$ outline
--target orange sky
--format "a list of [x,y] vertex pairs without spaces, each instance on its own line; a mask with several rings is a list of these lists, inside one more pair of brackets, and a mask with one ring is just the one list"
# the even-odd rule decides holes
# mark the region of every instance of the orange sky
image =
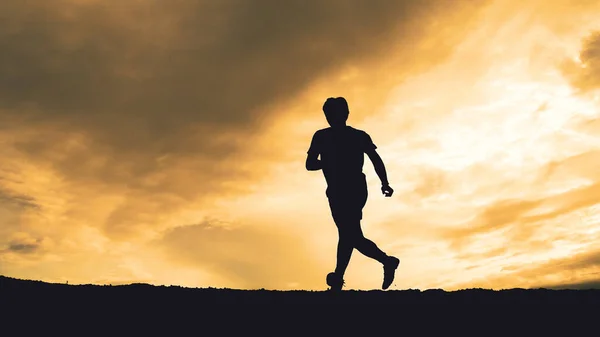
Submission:
[[[0,3],[0,217],[0,275],[54,282],[113,284],[136,282],[204,287],[325,290],[325,275],[334,269],[337,232],[329,213],[322,172],[307,172],[303,164],[313,131],[327,126],[320,107],[328,96],[346,96],[351,110],[349,124],[368,132],[378,147],[396,194],[384,199],[371,163],[365,162],[370,198],[364,210],[364,234],[402,260],[393,289],[489,287],[600,286],[600,172],[599,106],[600,63],[600,1],[453,1],[451,8],[448,1],[196,1],[124,0],[111,5],[99,0],[56,0],[53,5],[10,0]],[[382,266],[354,252],[345,280],[349,289],[379,289]]]

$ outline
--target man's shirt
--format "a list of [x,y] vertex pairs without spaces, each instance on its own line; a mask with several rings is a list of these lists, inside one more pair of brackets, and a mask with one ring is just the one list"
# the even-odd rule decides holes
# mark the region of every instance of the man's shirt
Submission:
[[367,152],[377,148],[369,135],[365,132],[348,126],[338,128],[327,128],[319,130],[314,134],[311,143],[308,153],[315,155],[320,155],[323,173],[329,188],[338,189],[344,189],[348,187],[365,184],[365,177],[363,173],[364,155]]

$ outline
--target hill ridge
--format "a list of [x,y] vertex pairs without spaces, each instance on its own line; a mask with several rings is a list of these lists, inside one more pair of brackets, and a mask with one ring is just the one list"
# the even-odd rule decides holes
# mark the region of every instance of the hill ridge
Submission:
[[[206,334],[223,336],[254,333],[264,335],[268,332],[277,336],[341,334],[375,336],[390,329],[399,329],[413,336],[446,333],[453,330],[462,334],[472,331],[478,335],[485,329],[503,330],[512,335],[526,327],[534,327],[533,334],[537,335],[546,327],[552,334],[557,332],[556,324],[574,319],[578,324],[565,326],[566,335],[571,335],[586,322],[595,322],[600,302],[600,289],[584,290],[528,289],[519,288],[496,290],[477,288],[449,291],[441,289],[367,290],[350,290],[339,293],[310,290],[246,290],[222,288],[195,288],[134,283],[125,285],[71,285],[13,278],[0,275],[0,303],[2,308],[10,308],[1,316],[4,330],[13,323],[25,336],[41,333],[62,336],[70,331],[77,336],[91,329],[104,335],[173,335]],[[16,323],[25,318],[27,323]]]

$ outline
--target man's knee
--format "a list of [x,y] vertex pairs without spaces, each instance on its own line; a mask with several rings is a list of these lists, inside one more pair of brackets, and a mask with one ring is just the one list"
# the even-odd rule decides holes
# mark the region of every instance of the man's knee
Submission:
[[365,239],[363,234],[359,227],[358,229],[352,228],[348,228],[344,229],[340,229],[339,233],[340,237],[340,239],[345,241],[350,242],[354,245],[358,244]]

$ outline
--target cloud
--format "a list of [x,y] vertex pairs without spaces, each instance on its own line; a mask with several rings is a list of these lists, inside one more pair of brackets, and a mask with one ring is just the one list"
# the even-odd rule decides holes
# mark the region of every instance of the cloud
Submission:
[[117,6],[98,1],[84,3],[62,0],[51,5],[46,3],[27,4],[17,1],[4,1],[0,8],[7,20],[2,20],[0,42],[3,52],[0,58],[0,117],[7,128],[24,124],[46,128],[37,138],[21,140],[16,144],[21,152],[36,156],[52,153],[71,135],[80,143],[61,160],[53,157],[52,161],[71,176],[83,175],[91,168],[73,169],[73,164],[90,162],[85,153],[92,152],[108,160],[96,174],[109,174],[112,163],[127,162],[131,167],[121,166],[129,173],[124,179],[131,179],[158,168],[156,158],[171,154],[192,155],[206,159],[220,160],[234,153],[239,145],[232,132],[244,134],[260,127],[266,108],[278,102],[288,100],[314,80],[350,63],[373,58],[397,45],[419,43],[427,28],[440,13],[440,1],[415,2],[409,1],[385,2],[349,1],[308,2],[302,1],[263,1],[256,3],[237,1],[126,1]]
[[[116,204],[104,226],[108,235],[123,236],[150,224],[154,211],[166,216],[199,199],[247,192],[244,182],[259,177],[265,164],[264,150],[254,149],[267,121],[278,118],[282,107],[312,84],[348,67],[371,63],[400,49],[403,66],[394,72],[406,75],[414,64],[434,64],[451,51],[462,26],[457,24],[455,12],[465,17],[460,20],[464,25],[486,1],[463,1],[455,3],[450,13],[442,0],[416,2],[412,1],[281,1],[266,0],[250,3],[246,1],[123,1],[116,5],[100,1],[59,0],[51,4],[44,2],[28,3],[12,0],[0,4],[0,114],[0,140],[13,165],[25,173],[23,166],[31,165],[29,172],[53,172],[61,196],[69,195],[66,212],[71,213],[101,196],[126,199]],[[451,19],[452,30],[442,25]]]
[[8,250],[15,252],[19,252],[26,253],[34,251],[39,247],[39,243],[18,243],[14,242],[9,245]]
[[[565,288],[578,289],[597,288],[600,281],[600,250],[593,249],[576,254],[572,256],[548,259],[546,261],[537,263],[520,265],[480,279],[473,280],[468,287],[490,287],[499,288],[508,287],[537,288],[539,287],[560,289]],[[459,284],[458,288],[464,288],[465,286]]]
[[[348,96],[361,97],[373,91],[384,100],[390,86],[439,63],[452,52],[487,1],[455,1],[450,10],[444,0],[412,1],[239,1],[128,0],[119,2],[63,0],[29,3],[12,0],[0,2],[0,145],[0,179],[8,177],[3,170],[12,170],[10,183],[0,180],[0,187],[16,196],[30,196],[40,208],[40,214],[25,217],[14,209],[0,216],[16,225],[1,236],[8,239],[17,226],[33,238],[50,237],[55,244],[51,252],[35,250],[49,260],[27,270],[21,262],[33,258],[12,253],[4,257],[9,270],[32,275],[38,272],[55,277],[109,279],[94,273],[109,273],[115,262],[145,254],[142,243],[166,230],[172,230],[163,243],[176,265],[178,258],[189,264],[178,271],[190,279],[197,279],[195,272],[206,267],[232,281],[234,286],[281,286],[287,282],[322,287],[322,276],[299,268],[311,253],[286,229],[252,226],[224,231],[192,226],[177,230],[181,223],[196,223],[225,199],[245,194],[272,163],[291,160],[277,151],[288,151],[300,134],[284,128],[264,136],[293,108],[306,105],[312,108],[294,110],[293,122],[281,124],[290,129],[306,118],[307,111],[320,111],[320,101],[332,91],[348,91]],[[155,267],[145,270],[145,262],[134,261],[119,271],[125,279],[149,279],[159,274],[156,260],[149,259]],[[353,99],[352,111],[374,111],[368,99]],[[27,249],[25,243],[7,240],[3,247]],[[242,254],[231,258],[223,250],[229,243]],[[277,172],[283,181],[295,179],[288,169]],[[423,195],[434,194],[436,186],[421,186]],[[359,75],[339,80],[348,70]],[[305,141],[297,152],[305,154]]]
[[[480,235],[503,231],[507,234],[514,235],[513,239],[520,241],[527,241],[540,229],[540,225],[577,211],[597,204],[600,199],[600,185],[597,181],[599,177],[592,163],[600,161],[600,153],[596,149],[574,154],[558,160],[550,161],[536,169],[537,175],[531,183],[535,188],[535,193],[528,195],[512,198],[493,201],[482,208],[475,210],[479,213],[462,228],[453,228],[442,232],[442,236],[452,242],[452,246],[456,248]],[[559,191],[551,191],[558,187]],[[568,187],[571,181],[573,187]]]
[[551,285],[543,286],[545,285],[540,286],[540,288],[544,288],[555,289],[559,290],[562,289],[574,289],[578,290],[593,289],[600,289],[600,277],[599,275],[597,280],[585,281],[582,282],[568,283],[556,285]]
[[17,232],[12,234],[7,245],[6,249],[0,251],[0,254],[13,253],[22,254],[39,253],[41,249],[48,248],[51,243],[51,239],[44,237],[35,237],[25,232]]
[[[539,167],[532,185],[522,185],[518,194],[520,198],[503,199],[491,202],[479,209],[474,206],[475,216],[460,228],[442,229],[440,238],[447,246],[449,255],[456,264],[465,267],[464,275],[472,275],[470,281],[461,282],[457,288],[477,286],[499,288],[503,287],[576,286],[580,283],[585,286],[598,280],[597,274],[600,270],[596,243],[598,239],[597,205],[600,197],[600,185],[597,181],[598,177],[590,164],[598,160],[597,150],[590,150],[552,161]],[[448,280],[448,285],[454,281]]]
[[[451,229],[444,232],[443,236],[451,241],[451,247],[461,249],[462,245],[473,240],[475,236],[501,230],[509,226],[521,227],[525,226],[523,223],[527,213],[541,204],[541,201],[533,201],[513,199],[496,201],[482,210],[475,217],[465,228]],[[519,239],[526,239],[524,236]]]
[[566,76],[570,79],[573,86],[584,92],[595,89],[600,88],[600,31],[592,31],[582,41],[581,49],[579,53],[579,61],[566,60],[563,70]]
[[595,149],[578,153],[577,153],[562,159],[549,162],[542,171],[539,178],[544,181],[566,179],[577,177],[594,180],[598,178],[598,174],[594,167],[600,164],[600,150]]
[[35,199],[29,196],[12,193],[4,189],[0,188],[0,206],[11,206],[16,207],[22,209],[38,209],[40,206],[36,203]]
[[165,252],[167,257],[174,265],[181,264],[209,271],[214,275],[224,278],[230,284],[243,288],[259,288],[284,289],[290,284],[299,284],[302,288],[322,287],[321,282],[315,284],[315,280],[322,281],[322,275],[316,273],[320,270],[325,270],[314,257],[306,242],[300,237],[289,232],[285,232],[271,225],[265,225],[260,227],[253,225],[240,226],[215,222],[211,223],[206,222],[200,224],[178,227],[169,231],[159,240],[152,244],[160,247]]
[[425,198],[436,194],[443,190],[446,186],[448,178],[448,174],[442,169],[424,167],[419,169],[418,176],[418,182],[413,191],[415,193],[420,197]]
[[[0,246],[6,243],[6,240],[17,230],[23,222],[23,218],[27,215],[33,213],[40,213],[42,209],[39,204],[34,198],[27,195],[19,194],[2,187],[0,178]],[[27,250],[28,245],[21,247],[17,241],[15,248],[18,250],[20,248]],[[12,248],[13,243],[11,243]]]

